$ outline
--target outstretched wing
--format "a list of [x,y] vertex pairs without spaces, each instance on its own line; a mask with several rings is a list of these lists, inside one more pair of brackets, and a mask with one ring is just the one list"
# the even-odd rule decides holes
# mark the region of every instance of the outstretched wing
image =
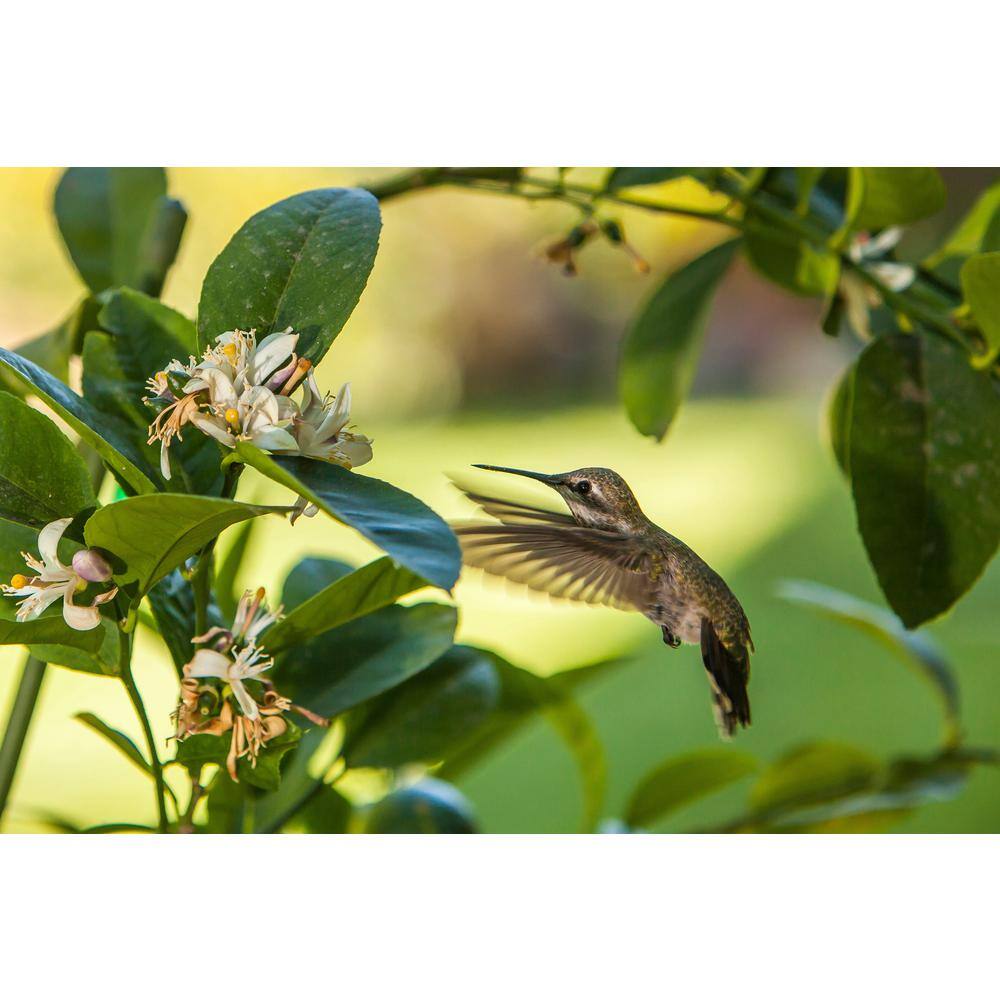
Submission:
[[745,641],[741,638],[735,638],[729,643],[723,641],[709,618],[701,618],[701,648],[703,661],[711,684],[716,718],[720,731],[725,739],[733,735],[738,725],[745,727],[751,723],[750,708],[747,688],[750,673],[748,644],[750,640],[748,632]]
[[465,563],[557,597],[631,610],[643,611],[654,602],[653,587],[658,567],[654,553],[636,544],[636,540],[613,532],[579,526],[569,515],[518,502],[486,496],[469,490],[462,490],[482,509],[497,519],[499,523],[464,523],[453,526],[461,544]]

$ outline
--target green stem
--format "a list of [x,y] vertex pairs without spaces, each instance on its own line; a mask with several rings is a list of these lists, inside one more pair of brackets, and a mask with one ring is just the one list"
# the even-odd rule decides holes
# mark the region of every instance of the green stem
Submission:
[[159,832],[164,833],[168,831],[168,819],[166,807],[166,787],[163,775],[163,768],[157,752],[155,738],[139,691],[136,685],[131,669],[131,637],[129,633],[119,632],[119,666],[121,678],[143,730],[154,778]]
[[44,675],[46,663],[28,654],[25,661],[21,677],[10,713],[0,750],[0,819],[4,812]]

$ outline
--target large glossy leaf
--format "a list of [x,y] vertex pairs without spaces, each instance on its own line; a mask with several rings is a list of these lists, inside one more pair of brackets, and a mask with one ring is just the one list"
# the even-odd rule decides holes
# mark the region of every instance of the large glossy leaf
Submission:
[[325,633],[279,657],[273,679],[278,689],[298,703],[324,716],[333,717],[385,692],[427,668],[451,647],[458,614],[454,608],[435,604],[421,604],[411,607],[391,606]]
[[605,184],[607,191],[613,192],[626,188],[656,184],[675,179],[684,176],[690,176],[700,179],[708,179],[713,172],[712,168],[684,167],[615,167],[609,172]]
[[982,193],[972,207],[946,239],[939,249],[929,256],[924,262],[925,267],[952,277],[963,260],[975,253],[1000,251],[1000,183],[995,183]]
[[118,285],[128,285],[157,296],[177,251],[186,218],[183,207],[166,197],[166,175],[162,168],[71,168],[63,174],[55,194],[55,215],[70,256],[87,285],[96,293]]
[[634,792],[626,808],[625,821],[630,827],[642,827],[661,821],[673,812],[709,794],[744,778],[757,770],[757,762],[753,757],[730,748],[714,748],[693,752],[669,759],[645,776]]
[[414,762],[433,763],[444,758],[450,749],[468,739],[499,704],[502,685],[492,658],[472,648],[457,645],[424,671],[377,699],[350,730],[343,752],[350,767],[374,767],[395,768]]
[[594,668],[582,668],[544,678],[514,666],[492,652],[478,649],[479,654],[492,660],[501,684],[499,704],[483,725],[470,735],[469,740],[455,751],[449,753],[439,773],[444,777],[453,778],[464,773],[516,733],[530,720],[542,715],[554,729],[572,756],[580,777],[583,802],[581,831],[590,832],[595,828],[602,814],[606,789],[607,769],[602,742],[589,718],[572,695],[572,690],[583,677],[592,678],[608,669],[604,664]]
[[885,596],[907,628],[913,628],[945,611],[975,582],[1000,542],[1000,390],[989,375],[973,370],[964,352],[940,339],[896,334],[873,341],[858,359],[854,375],[849,444],[852,487],[861,535]]
[[155,490],[153,475],[148,464],[129,439],[128,430],[114,417],[101,413],[61,382],[33,363],[5,349],[0,348],[0,364],[24,389],[37,395],[78,433],[83,440],[93,447],[116,475],[138,493],[149,493]]
[[787,600],[808,607],[836,620],[850,625],[871,636],[888,648],[929,683],[942,704],[949,742],[957,739],[959,730],[959,692],[957,680],[944,654],[928,634],[907,630],[896,616],[877,606],[840,591],[809,581],[789,580],[780,585],[779,594]]
[[964,297],[972,312],[984,340],[983,349],[977,353],[975,360],[980,367],[986,367],[993,363],[1000,354],[1000,252],[975,254],[963,263],[960,274]]
[[298,354],[318,363],[350,316],[367,282],[376,254],[381,223],[378,202],[369,192],[358,189],[324,189],[299,194],[272,205],[247,220],[208,270],[201,293],[198,327],[202,345],[212,342],[218,335],[230,329],[256,329],[259,336],[291,327],[299,334]]
[[[49,664],[99,676],[117,677],[120,672],[118,661],[119,653],[119,631],[117,623],[112,618],[102,617],[99,628],[83,633],[65,633],[63,639],[58,644],[36,643],[29,646],[33,655]],[[80,642],[79,646],[67,645],[66,642]],[[80,641],[77,636],[86,636]]]
[[360,811],[357,832],[369,834],[469,834],[478,832],[477,820],[470,804],[456,788],[440,780],[426,778],[416,784],[396,791]]
[[287,575],[282,587],[281,602],[288,612],[296,608],[333,583],[353,572],[356,567],[344,561],[327,557],[311,556],[300,560]]
[[849,173],[845,230],[876,230],[891,226],[911,223],[939,211],[945,204],[946,189],[938,171],[931,167],[851,167]]
[[668,276],[641,309],[625,338],[619,369],[619,389],[630,418],[640,432],[662,440],[690,387],[695,372],[713,295],[730,264],[739,242],[731,241],[715,247]]
[[270,652],[275,653],[299,644],[315,636],[393,603],[399,598],[427,585],[427,581],[403,567],[398,567],[390,557],[383,557],[329,584],[289,612],[284,619],[270,627],[267,633],[267,645]]
[[138,593],[144,594],[159,580],[218,536],[225,528],[250,518],[274,512],[281,509],[241,503],[227,499],[170,494],[158,494],[124,499],[101,508],[87,522],[84,534],[89,545],[105,549],[126,565],[115,577],[121,583],[138,582]]
[[745,233],[744,247],[748,261],[764,277],[794,294],[810,297],[829,297],[836,288],[840,271],[839,260],[835,254],[817,249],[808,242],[792,238],[782,238],[782,234],[770,228],[752,212],[748,212],[747,221],[758,224],[761,228],[751,228]]
[[457,580],[461,565],[461,555],[455,535],[441,517],[415,497],[385,482],[327,463],[301,458],[284,458],[271,456],[242,441],[236,448],[236,457],[268,477],[309,500],[334,519],[352,527],[403,565],[436,586],[449,591]]
[[0,392],[0,517],[37,528],[62,517],[73,516],[96,503],[89,472],[83,460],[68,439],[49,418],[8,393]]

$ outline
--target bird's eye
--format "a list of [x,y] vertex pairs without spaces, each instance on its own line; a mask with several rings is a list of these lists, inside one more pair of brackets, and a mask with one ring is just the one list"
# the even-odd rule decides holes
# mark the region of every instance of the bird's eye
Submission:
[[591,491],[591,483],[586,480],[582,480],[573,485],[573,489],[581,495],[588,495]]

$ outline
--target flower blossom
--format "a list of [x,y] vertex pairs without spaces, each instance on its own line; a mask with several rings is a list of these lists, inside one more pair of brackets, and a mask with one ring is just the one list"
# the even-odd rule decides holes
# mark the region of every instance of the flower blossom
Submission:
[[111,580],[112,570],[100,553],[89,548],[75,553],[69,566],[59,561],[57,549],[62,536],[73,519],[67,517],[51,522],[41,529],[38,538],[39,559],[27,552],[20,553],[34,576],[14,574],[9,585],[0,585],[3,595],[22,598],[15,616],[18,623],[38,618],[46,608],[61,598],[63,602],[63,617],[67,625],[75,630],[87,631],[100,625],[99,606],[113,599],[119,589],[115,586],[94,597],[89,605],[77,605],[74,598],[91,583],[106,583]]
[[[891,226],[872,238],[866,231],[855,235],[848,249],[850,259],[892,291],[897,292],[905,290],[915,279],[916,269],[909,264],[881,259],[895,247],[902,235],[902,228]],[[871,339],[870,310],[880,305],[882,300],[878,292],[855,273],[846,269],[842,272],[838,290],[844,301],[849,323],[857,334],[866,339]]]

